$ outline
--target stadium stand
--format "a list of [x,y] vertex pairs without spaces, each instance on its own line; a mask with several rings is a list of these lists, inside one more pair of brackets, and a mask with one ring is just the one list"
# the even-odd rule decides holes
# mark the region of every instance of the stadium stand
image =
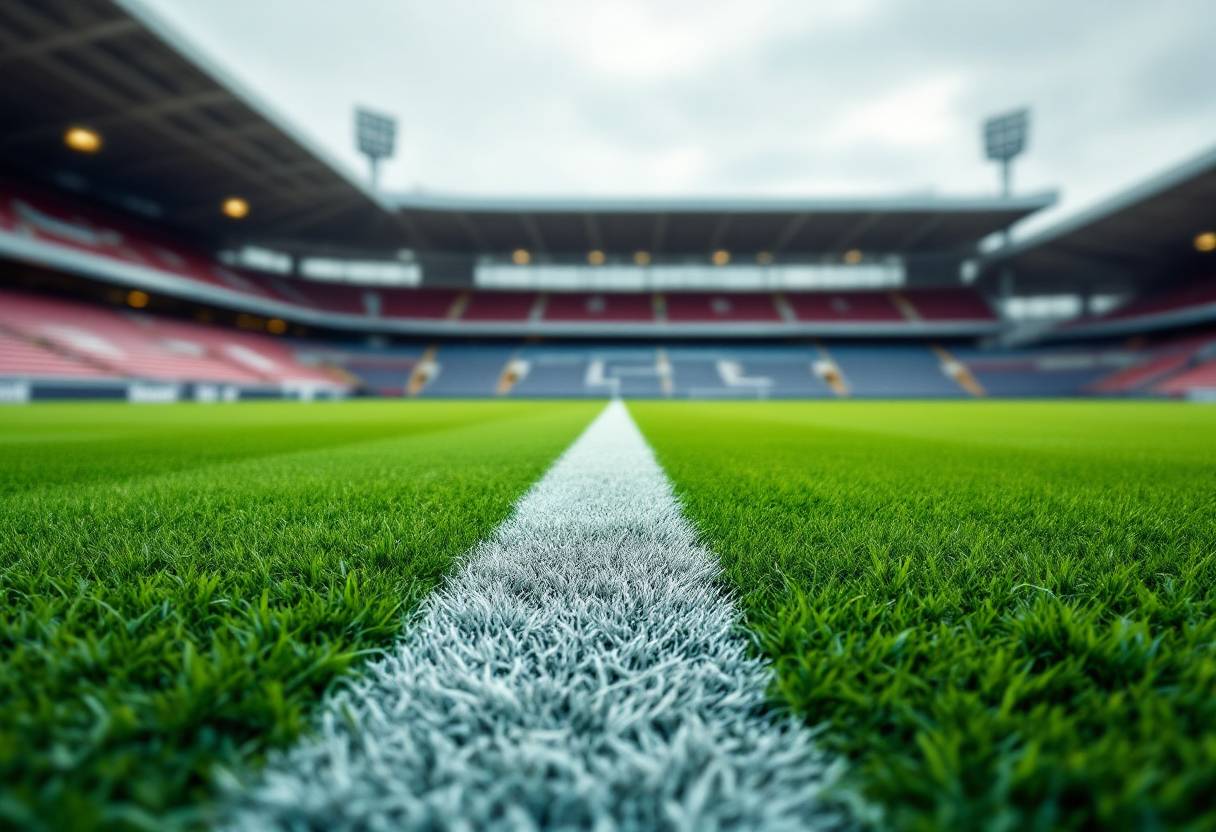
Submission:
[[1216,343],[1216,338],[1209,336],[1193,336],[1184,338],[1168,340],[1160,345],[1140,350],[1136,361],[1129,366],[1103,377],[1087,387],[1087,392],[1102,394],[1133,394],[1146,391],[1154,384],[1179,373],[1203,359],[1199,358]]
[[835,344],[827,349],[840,368],[851,394],[860,397],[897,397],[920,398],[960,397],[968,394],[944,372],[940,360],[927,346],[893,346],[846,344]]
[[887,292],[859,292],[808,293],[790,293],[785,296],[798,321],[813,322],[897,322],[907,320]]
[[437,370],[429,381],[420,391],[419,395],[426,397],[482,397],[495,395],[500,380],[508,362],[515,352],[513,347],[484,346],[457,344],[439,348],[435,358]]
[[619,322],[646,322],[654,320],[654,301],[652,295],[643,293],[573,293],[550,293],[544,312],[544,320],[567,322],[596,321]]
[[906,289],[897,293],[909,303],[919,318],[930,321],[949,320],[973,320],[996,321],[997,316],[989,304],[975,291],[964,289]]
[[700,322],[709,321],[732,322],[779,322],[781,318],[772,295],[767,293],[714,293],[683,292],[665,294],[664,299],[667,320],[674,322]]
[[266,297],[273,296],[255,282],[241,276],[217,263],[210,257],[151,229],[63,196],[39,189],[22,188],[7,182],[0,189],[0,232],[27,243],[74,252],[116,263],[163,272],[205,284]]
[[368,303],[368,295],[379,297],[373,291],[347,286],[300,280],[280,280],[275,281],[279,286],[280,294],[290,301],[298,302],[301,298],[303,303],[315,309],[363,316],[380,310],[379,302]]
[[1211,359],[1203,362],[1168,379],[1153,386],[1153,392],[1174,396],[1190,395],[1201,390],[1216,395],[1216,359]]
[[80,378],[91,378],[113,376],[113,372],[107,369],[55,351],[34,341],[0,329],[0,376],[26,378],[51,377]]
[[1197,280],[1167,292],[1134,301],[1104,316],[1108,320],[1130,319],[1170,313],[1193,308],[1216,306],[1216,275],[1205,279]]
[[[0,379],[87,379],[117,383],[132,380],[235,385],[251,391],[306,385],[335,392],[353,387],[372,395],[560,397],[602,397],[616,394],[643,397],[722,398],[908,397],[1130,395],[1178,396],[1209,386],[1215,336],[1187,336],[1145,346],[990,348],[956,345],[948,352],[929,342],[872,343],[834,340],[826,343],[669,345],[613,343],[528,344],[518,341],[486,345],[448,340],[434,345],[344,346],[323,341],[291,342],[265,335],[11,290],[0,290]],[[375,290],[384,304],[381,314],[446,315],[468,294],[452,290]],[[488,302],[516,317],[535,312],[537,293],[484,293]],[[582,314],[594,293],[547,296],[554,316]],[[650,295],[625,292],[614,314],[639,316]],[[898,311],[886,293],[849,293],[868,302],[880,299]],[[336,372],[316,366],[318,356],[340,367]],[[757,294],[750,299],[771,302],[771,294]],[[493,305],[481,314],[495,314]]]
[[[432,353],[436,371],[418,393],[425,396],[606,397],[615,394],[637,397],[709,399],[830,398],[839,396],[934,398],[979,395],[1030,397],[1093,395],[1092,383],[1117,368],[1142,360],[1141,354],[1121,347],[1079,351],[1075,349],[991,350],[960,348],[951,354],[937,345],[918,343],[876,345],[837,341],[820,344],[783,345],[771,344],[657,346],[653,344],[524,344],[508,345],[445,344]],[[380,351],[351,351],[332,359],[363,382],[364,389],[386,395],[400,395],[407,390],[408,379],[423,359],[418,348],[390,347]],[[825,363],[839,373],[840,391],[835,390],[824,372]]]
[[454,312],[453,307],[464,293],[458,290],[430,289],[385,289],[377,291],[381,299],[381,314],[386,318],[427,319],[441,320],[448,317]]
[[471,294],[469,302],[460,318],[467,321],[518,322],[526,322],[536,305],[537,294],[532,292],[482,291]]
[[[301,364],[289,349],[268,336],[228,331],[204,325],[164,319],[134,312],[119,312],[84,303],[0,290],[0,330],[7,338],[0,375],[30,377],[46,376],[107,377],[179,382],[208,382],[253,387],[309,384],[337,388],[345,386],[333,374]],[[12,342],[26,345],[30,349],[22,349]]]

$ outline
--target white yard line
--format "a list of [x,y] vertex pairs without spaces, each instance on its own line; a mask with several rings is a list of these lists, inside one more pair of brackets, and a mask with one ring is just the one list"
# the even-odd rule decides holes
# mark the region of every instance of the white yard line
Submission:
[[775,722],[763,714],[769,669],[747,654],[736,607],[712,585],[718,569],[682,515],[668,480],[621,402],[613,402],[518,504],[512,517],[472,552],[452,581],[430,598],[398,647],[327,701],[316,737],[270,762],[259,784],[234,799],[229,827],[236,830],[769,830],[837,828],[842,819],[820,796],[838,773],[815,748],[809,730],[794,722]]

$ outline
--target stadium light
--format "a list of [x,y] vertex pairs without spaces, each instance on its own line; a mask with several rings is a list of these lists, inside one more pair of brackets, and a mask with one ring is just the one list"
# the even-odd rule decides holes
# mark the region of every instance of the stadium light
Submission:
[[90,154],[98,152],[102,145],[102,139],[99,133],[88,128],[77,126],[72,126],[64,133],[64,142],[67,147],[78,152]]
[[1216,251],[1216,231],[1208,231],[1197,235],[1194,240],[1194,246],[1197,251],[1206,253]]
[[862,262],[863,258],[863,253],[857,249],[853,249],[846,252],[843,257],[843,261],[847,264],[852,265],[856,265]]
[[149,302],[149,296],[143,291],[135,290],[128,293],[126,300],[129,305],[134,308],[143,308],[147,306]]
[[651,258],[649,252],[642,250],[635,252],[633,259],[635,264],[639,266],[646,266],[650,264]]
[[249,211],[249,206],[246,200],[239,197],[230,197],[223,202],[222,207],[222,212],[227,216],[234,219],[241,219],[248,215]]
[[1002,196],[1009,197],[1012,193],[1011,170],[1011,161],[1025,150],[1029,126],[1029,109],[1024,108],[990,118],[984,122],[983,127],[986,155],[989,160],[1001,162]]
[[529,264],[531,257],[530,252],[525,249],[517,249],[512,254],[512,261],[517,265],[523,266]]
[[725,250],[718,250],[713,253],[712,258],[713,265],[720,266],[727,265],[730,261],[730,253]]
[[595,266],[603,265],[606,259],[603,251],[599,250],[593,250],[588,253],[588,263]]
[[373,112],[363,108],[357,108],[355,115],[356,138],[358,150],[369,158],[371,170],[371,182],[373,189],[378,188],[378,173],[380,161],[391,157],[394,153],[397,123],[394,118]]

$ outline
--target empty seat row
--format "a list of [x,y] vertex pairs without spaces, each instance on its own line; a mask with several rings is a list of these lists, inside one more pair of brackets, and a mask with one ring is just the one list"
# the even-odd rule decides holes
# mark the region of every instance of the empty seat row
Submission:
[[253,385],[304,382],[337,383],[332,374],[300,363],[290,348],[268,336],[114,310],[61,299],[0,290],[0,332],[4,337],[0,359],[0,375],[116,376],[155,380],[205,382]]

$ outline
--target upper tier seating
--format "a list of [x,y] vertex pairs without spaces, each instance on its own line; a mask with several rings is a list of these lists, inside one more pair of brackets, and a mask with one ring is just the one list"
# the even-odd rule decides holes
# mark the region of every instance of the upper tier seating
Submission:
[[664,296],[667,320],[674,322],[779,322],[781,318],[771,294],[725,293],[682,293],[669,293]]
[[587,321],[620,322],[652,321],[654,316],[652,295],[643,293],[553,293],[548,296],[543,319],[549,321]]
[[788,293],[786,298],[798,320],[810,322],[895,322],[907,320],[887,292],[859,292],[808,293]]
[[369,311],[364,297],[365,289],[338,284],[315,283],[310,281],[296,280],[278,280],[281,294],[293,294],[302,299],[311,307],[322,310],[357,315],[367,315]]
[[481,291],[471,294],[469,303],[461,316],[461,320],[504,322],[524,322],[528,319],[535,305],[536,294],[532,292]]
[[1189,307],[1216,304],[1216,278],[1209,277],[1203,280],[1197,281],[1163,294],[1130,303],[1105,316],[1105,319],[1124,319],[1183,310]]
[[453,306],[462,293],[458,290],[438,289],[382,289],[377,291],[381,298],[382,307],[381,315],[385,317],[427,319],[445,319],[453,310]]
[[97,210],[72,204],[53,195],[14,188],[7,185],[0,192],[0,229],[30,239],[112,260],[170,273],[209,284],[265,297],[275,297],[256,282],[226,268],[206,255],[154,231],[107,215]]
[[975,320],[994,321],[998,318],[993,310],[978,293],[967,289],[910,289],[899,292],[912,306],[922,319],[929,321]]

